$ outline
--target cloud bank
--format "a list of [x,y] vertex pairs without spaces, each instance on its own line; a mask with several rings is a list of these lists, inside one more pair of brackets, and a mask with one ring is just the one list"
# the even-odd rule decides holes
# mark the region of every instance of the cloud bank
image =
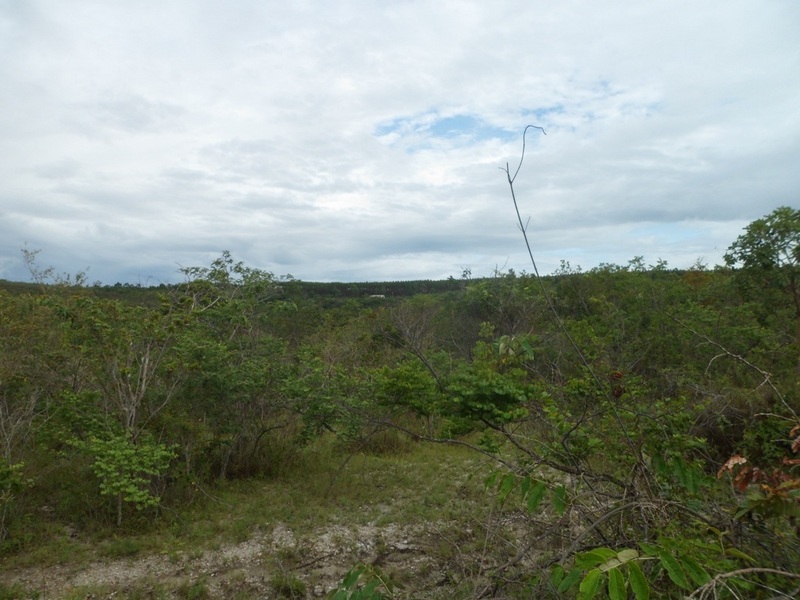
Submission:
[[794,1],[599,3],[570,1],[430,2],[412,1],[270,2],[34,0],[0,5],[0,279],[27,280],[20,249],[41,249],[40,261],[68,274],[87,268],[90,281],[151,284],[180,280],[179,267],[207,265],[225,249],[250,266],[311,281],[350,281],[446,278],[467,268],[482,276],[500,266],[530,271],[502,167],[518,165],[524,126],[540,125],[548,135],[530,129],[516,191],[541,272],[553,271],[562,259],[585,268],[644,256],[649,265],[662,258],[672,267],[687,267],[699,259],[714,265],[746,224],[782,205],[797,206],[800,178],[800,47],[796,35],[800,6]]

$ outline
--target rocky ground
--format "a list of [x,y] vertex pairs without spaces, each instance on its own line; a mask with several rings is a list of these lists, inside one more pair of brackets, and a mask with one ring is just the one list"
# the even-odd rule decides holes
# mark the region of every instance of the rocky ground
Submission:
[[268,531],[255,531],[250,539],[208,550],[175,554],[128,557],[70,566],[19,569],[0,574],[0,582],[23,598],[55,599],[102,598],[211,598],[215,599],[278,598],[310,598],[323,597],[338,586],[347,572],[358,563],[374,565],[403,586],[397,596],[412,598],[453,598],[453,593],[465,579],[464,564],[470,564],[469,570],[477,571],[481,560],[481,541],[476,538],[485,535],[460,525],[429,524],[408,526],[390,525],[328,526],[320,530],[299,535],[279,522]]

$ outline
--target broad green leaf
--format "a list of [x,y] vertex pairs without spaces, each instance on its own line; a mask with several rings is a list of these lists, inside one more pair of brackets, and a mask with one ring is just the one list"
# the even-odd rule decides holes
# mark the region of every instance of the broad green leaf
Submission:
[[627,562],[633,559],[638,558],[639,554],[635,549],[624,549],[606,560],[603,564],[599,566],[600,570],[604,572],[608,571],[613,568],[617,568],[623,565]]
[[626,584],[621,571],[616,567],[608,570],[608,588],[610,600],[627,600]]
[[673,555],[668,552],[661,549],[658,554],[661,563],[667,572],[671,580],[680,587],[687,590],[692,589],[680,565]]
[[535,511],[543,498],[547,488],[545,483],[539,480],[530,491],[528,498],[528,511],[531,513]]
[[627,564],[630,586],[637,600],[649,600],[650,590],[647,580],[638,562],[632,561]]
[[527,358],[532,359],[534,358],[534,351],[528,340],[524,339],[521,341],[521,345],[526,354]]
[[628,562],[639,557],[639,552],[634,549],[624,549],[617,553],[617,559],[623,564]]
[[501,503],[504,502],[508,495],[511,491],[514,483],[515,477],[513,473],[508,473],[501,482],[499,490],[499,499]]
[[494,471],[488,476],[486,480],[485,485],[486,488],[490,488],[494,485],[496,480],[499,475],[499,471]]
[[603,563],[606,559],[602,556],[591,551],[586,551],[588,552],[578,553],[575,557],[575,566],[584,570],[594,568]]
[[559,593],[564,593],[570,589],[580,578],[582,574],[583,570],[579,568],[573,568],[569,573],[558,586],[557,589]]
[[689,556],[685,556],[680,559],[680,562],[686,572],[695,583],[699,586],[706,584],[712,578],[709,574],[697,560]]
[[531,486],[531,479],[528,475],[521,481],[520,489],[523,500],[525,499]]
[[688,465],[681,457],[677,457],[673,463],[673,472],[675,477],[682,486],[692,492],[697,492],[698,477],[691,465]]
[[363,595],[368,598],[372,597],[373,593],[381,581],[376,578],[371,581],[366,585],[364,587],[362,591]]
[[357,567],[353,569],[346,575],[342,584],[342,587],[346,589],[351,589],[357,582],[364,570],[364,567]]
[[565,570],[560,564],[556,563],[552,568],[550,576],[550,583],[554,588],[558,588],[565,576]]
[[597,569],[592,569],[586,575],[580,585],[579,590],[579,600],[591,600],[596,594],[599,589],[601,581],[601,572]]
[[653,556],[657,556],[659,551],[658,546],[642,542],[639,545],[642,550],[646,555]]
[[614,551],[607,548],[595,548],[595,549],[576,555],[575,561],[575,565],[583,569],[589,569],[603,564],[611,559],[616,557],[616,553]]

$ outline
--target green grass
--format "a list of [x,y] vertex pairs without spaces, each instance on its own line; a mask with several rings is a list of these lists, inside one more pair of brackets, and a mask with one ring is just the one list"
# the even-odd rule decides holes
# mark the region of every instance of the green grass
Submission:
[[270,581],[270,585],[278,598],[283,598],[292,600],[296,599],[305,598],[306,594],[306,584],[301,580],[291,575],[279,573],[273,576]]
[[39,599],[40,594],[33,592],[29,592],[21,586],[17,584],[8,586],[0,583],[0,600],[11,600],[34,599]]
[[348,454],[348,449],[327,437],[304,449],[293,460],[292,468],[279,470],[272,478],[224,482],[215,487],[199,487],[194,499],[186,508],[167,507],[160,516],[134,531],[109,527],[80,532],[73,537],[57,533],[64,524],[45,523],[21,552],[4,557],[4,568],[14,568],[62,564],[75,566],[98,560],[162,554],[176,560],[183,556],[198,556],[205,550],[218,548],[223,544],[247,541],[258,531],[269,531],[280,523],[301,535],[331,524],[354,526],[372,523],[377,525],[422,523],[452,518],[471,495],[476,499],[484,493],[482,487],[487,469],[476,454],[460,447],[414,443],[393,439],[369,453]]
[[209,598],[209,591],[205,578],[202,578],[193,582],[187,582],[178,587],[176,591],[178,597],[187,600],[204,600]]

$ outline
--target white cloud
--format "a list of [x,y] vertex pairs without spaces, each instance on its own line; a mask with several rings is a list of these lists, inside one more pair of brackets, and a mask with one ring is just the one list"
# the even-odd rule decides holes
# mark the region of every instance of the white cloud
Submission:
[[770,2],[560,2],[294,2],[125,2],[35,0],[0,5],[0,268],[0,278],[26,279],[19,251],[25,245],[42,250],[40,260],[68,273],[90,266],[89,277],[107,282],[177,280],[177,265],[204,265],[225,249],[250,265],[310,280],[369,280],[446,277],[470,266],[474,274],[487,274],[497,265],[529,270],[502,167],[518,164],[522,130],[529,122],[545,127],[547,136],[530,131],[526,161],[515,184],[542,272],[556,268],[562,258],[587,268],[602,262],[625,263],[636,255],[684,268],[701,256],[713,265],[746,224],[781,205],[798,204],[800,150],[800,52],[795,33],[800,7],[790,0]]

